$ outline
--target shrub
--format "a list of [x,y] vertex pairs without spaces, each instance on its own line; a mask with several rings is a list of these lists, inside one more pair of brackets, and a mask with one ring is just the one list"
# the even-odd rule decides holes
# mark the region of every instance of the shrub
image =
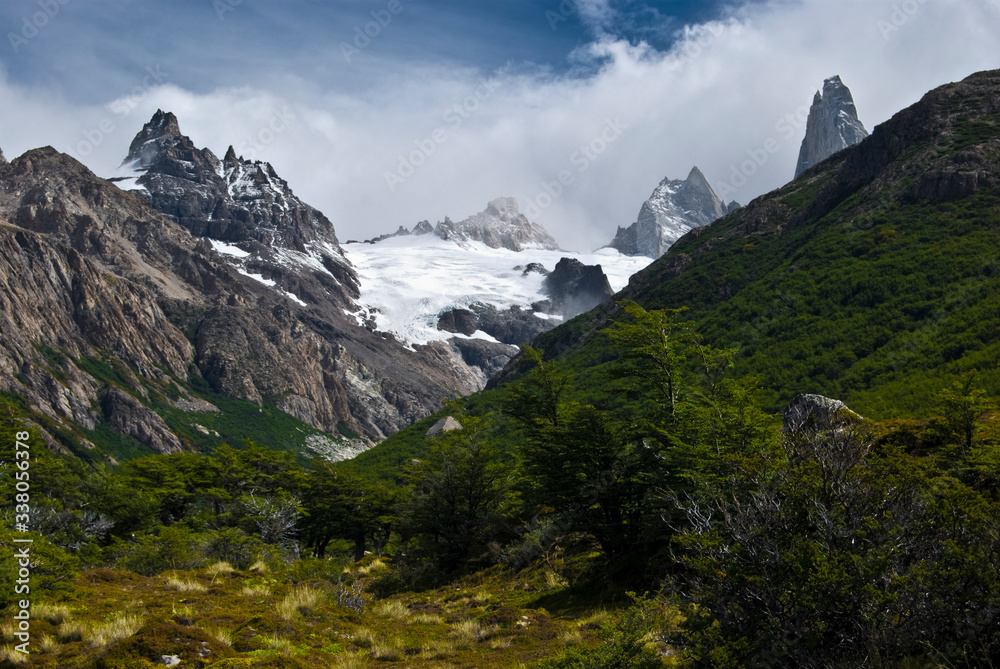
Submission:
[[236,528],[221,528],[206,542],[205,553],[206,558],[227,562],[239,570],[246,570],[258,563],[265,565],[259,558],[263,547],[261,540],[256,537],[250,536],[240,529]]
[[118,540],[111,548],[112,553],[117,555],[116,566],[142,575],[153,576],[169,569],[189,570],[200,567],[205,561],[203,548],[204,537],[183,526],[176,525],[169,527],[160,527],[156,533],[137,535],[135,542],[128,543]]

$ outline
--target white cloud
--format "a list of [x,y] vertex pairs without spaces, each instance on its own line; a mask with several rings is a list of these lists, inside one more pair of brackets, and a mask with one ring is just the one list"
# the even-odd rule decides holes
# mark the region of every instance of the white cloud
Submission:
[[[602,65],[586,76],[554,76],[548,72],[511,68],[490,74],[442,66],[391,64],[363,95],[346,96],[294,79],[266,87],[222,89],[203,95],[183,90],[166,81],[141,91],[144,73],[136,72],[136,87],[105,107],[79,108],[38,92],[0,82],[0,143],[9,158],[30,147],[45,144],[79,155],[89,138],[101,140],[83,161],[100,174],[112,174],[132,138],[157,107],[174,111],[195,143],[222,154],[230,143],[241,153],[269,160],[297,193],[331,217],[342,239],[369,237],[426,219],[460,218],[481,210],[490,199],[504,194],[545,205],[548,191],[560,193],[535,216],[567,248],[586,251],[609,241],[617,226],[633,222],[641,204],[663,177],[683,178],[695,163],[717,187],[732,182],[733,169],[756,156],[769,138],[779,147],[730,197],[744,202],[790,180],[804,129],[796,118],[825,78],[838,73],[854,93],[861,118],[869,130],[937,85],[1000,65],[1000,19],[994,0],[848,0],[776,0],[735,8],[728,20],[687,28],[669,54],[602,36],[577,56]],[[279,133],[270,128],[277,113],[289,120]],[[599,20],[607,2],[585,3]],[[114,126],[110,132],[98,132],[106,119]],[[894,7],[914,10],[894,17]]]

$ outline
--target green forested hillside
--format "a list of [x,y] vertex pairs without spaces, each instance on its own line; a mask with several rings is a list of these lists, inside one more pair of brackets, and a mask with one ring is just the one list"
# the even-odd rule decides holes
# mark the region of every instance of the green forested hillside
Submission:
[[[843,399],[863,413],[883,417],[914,415],[929,408],[934,393],[962,373],[978,369],[982,383],[993,392],[1000,391],[1000,327],[1000,106],[996,94],[1000,73],[991,71],[931,92],[919,103],[875,129],[870,139],[813,168],[788,186],[759,198],[738,212],[684,237],[661,259],[635,277],[618,299],[631,299],[648,309],[685,308],[706,340],[716,347],[735,348],[738,371],[760,376],[768,405],[775,411],[799,392],[817,392]],[[541,337],[536,347],[563,360],[567,368],[586,369],[608,359],[606,341],[598,331],[621,313],[611,304]]]

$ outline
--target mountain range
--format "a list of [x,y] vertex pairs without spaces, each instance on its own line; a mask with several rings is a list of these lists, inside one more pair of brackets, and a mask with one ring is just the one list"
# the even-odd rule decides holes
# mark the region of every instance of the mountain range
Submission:
[[[329,219],[299,199],[268,163],[244,160],[230,148],[221,159],[184,136],[174,115],[160,110],[133,140],[122,169],[110,183],[52,148],[36,149],[0,166],[0,227],[3,339],[0,343],[1,391],[21,402],[65,449],[119,458],[150,450],[169,453],[244,438],[233,416],[286,415],[295,434],[272,439],[290,449],[322,451],[334,459],[356,453],[436,411],[444,398],[466,395],[517,374],[516,345],[530,339],[550,355],[601,359],[599,330],[617,314],[615,302],[630,298],[650,308],[686,308],[708,338],[741,349],[738,366],[763,376],[776,403],[790,390],[842,394],[862,411],[877,389],[897,383],[900,407],[917,406],[929,391],[906,377],[902,364],[950,373],[973,367],[993,341],[955,328],[984,305],[980,295],[991,279],[980,262],[992,243],[976,212],[993,212],[996,110],[989,106],[996,73],[983,73],[936,91],[876,129],[872,136],[808,168],[791,184],[742,208],[722,202],[696,167],[684,181],[664,180],[642,208],[637,223],[615,235],[620,247],[577,256],[562,252],[544,229],[523,217],[512,198],[493,199],[484,211],[458,222],[424,223],[373,240],[341,244]],[[811,114],[807,138],[839,131],[844,114]],[[827,81],[815,104],[844,106],[849,92],[836,77]],[[979,243],[940,267],[935,255],[972,241]],[[959,297],[938,305],[932,296],[941,292]],[[936,346],[946,335],[963,344]]]
[[[427,294],[403,302],[403,317],[386,302],[387,285],[419,284],[398,265],[376,276],[360,276],[326,216],[297,197],[269,163],[239,158],[231,146],[221,160],[210,150],[195,147],[173,114],[159,110],[134,138],[120,171],[107,182],[71,158],[46,147],[0,163],[0,216],[4,246],[2,272],[5,285],[0,363],[6,372],[0,390],[20,399],[71,451],[96,452],[113,459],[149,451],[170,452],[245,438],[216,428],[232,418],[221,405],[236,399],[235,413],[279,411],[298,421],[297,434],[274,440],[295,451],[310,447],[334,458],[355,453],[435,410],[443,400],[476,391],[516,353],[518,344],[608,297],[613,291],[600,267],[597,293],[586,298],[580,272],[550,274],[566,255],[542,227],[528,221],[509,197],[492,201],[485,211],[455,224],[446,218],[432,237],[443,247],[420,255],[423,263],[454,258],[467,283],[450,274],[445,281],[468,289],[428,311]],[[465,307],[477,310],[476,327],[470,334],[440,326],[443,315]],[[604,253],[598,260],[620,261],[625,270],[612,272],[618,288],[638,266],[634,260]],[[365,269],[380,262],[375,256],[388,247],[359,244],[355,257]],[[497,256],[485,276],[481,260],[488,252]],[[426,322],[434,336],[423,337],[413,318]],[[523,287],[510,293],[511,277]]]

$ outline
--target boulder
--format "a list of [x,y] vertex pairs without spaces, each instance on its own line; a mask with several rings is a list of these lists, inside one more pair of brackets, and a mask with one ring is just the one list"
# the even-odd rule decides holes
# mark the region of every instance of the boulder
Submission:
[[815,394],[800,394],[792,400],[783,415],[783,430],[787,433],[795,433],[803,431],[820,431],[841,429],[857,423],[863,420],[861,416],[847,407],[842,401]]
[[426,436],[429,437],[435,437],[447,432],[458,430],[462,430],[463,426],[451,416],[448,416],[439,420],[427,431]]

